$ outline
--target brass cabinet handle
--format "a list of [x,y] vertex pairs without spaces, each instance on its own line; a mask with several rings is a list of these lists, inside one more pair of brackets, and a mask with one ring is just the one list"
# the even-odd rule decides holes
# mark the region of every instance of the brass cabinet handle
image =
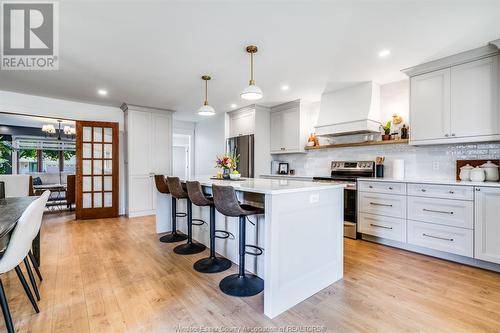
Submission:
[[433,210],[424,208],[421,210],[428,212],[440,213],[444,214],[448,214],[453,215],[454,213],[452,210],[451,212],[447,211]]
[[374,187],[371,185],[369,185],[369,188],[372,189]]
[[422,192],[426,192],[426,189],[422,188],[421,190]]
[[376,224],[374,224],[370,223],[370,226],[375,227],[387,229],[391,230],[394,228],[390,227],[384,226]]
[[422,236],[443,240],[449,241],[453,242],[455,240],[452,238],[447,238],[431,235],[424,233],[422,233]]
[[390,187],[387,189],[392,190],[393,190],[393,187]]
[[393,205],[391,204],[385,204],[370,202],[370,205],[380,206],[389,207],[393,207]]
[[455,192],[451,190],[449,192],[450,194],[454,194]]

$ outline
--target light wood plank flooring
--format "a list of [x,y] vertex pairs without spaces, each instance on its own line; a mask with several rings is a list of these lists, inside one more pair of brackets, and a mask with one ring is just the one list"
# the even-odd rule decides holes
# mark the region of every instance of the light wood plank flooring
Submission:
[[[200,328],[231,332],[231,328],[281,328],[293,326],[309,326],[330,332],[500,332],[500,274],[473,268],[363,241],[345,240],[345,278],[271,321],[262,314],[262,295],[246,299],[229,297],[219,292],[218,283],[228,272],[211,275],[199,274],[192,269],[193,262],[206,255],[178,256],[171,251],[175,245],[160,243],[154,229],[154,217],[129,219],[125,218],[85,221],[73,221],[70,215],[46,214],[42,232],[42,272],[45,278],[40,287],[42,299],[40,305],[41,313],[35,315],[14,273],[2,275],[17,332],[175,332],[191,328],[193,333]],[[5,331],[4,322],[0,319],[0,333]]]

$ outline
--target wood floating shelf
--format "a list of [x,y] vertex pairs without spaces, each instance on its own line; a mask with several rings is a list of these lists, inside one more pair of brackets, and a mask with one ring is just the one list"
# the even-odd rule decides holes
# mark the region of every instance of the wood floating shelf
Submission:
[[306,146],[305,149],[306,150],[331,149],[336,148],[352,147],[365,146],[381,145],[396,144],[408,144],[409,140],[407,139],[399,139],[401,140],[397,140],[375,141],[369,141],[359,142],[349,143],[335,144],[316,146],[310,147]]

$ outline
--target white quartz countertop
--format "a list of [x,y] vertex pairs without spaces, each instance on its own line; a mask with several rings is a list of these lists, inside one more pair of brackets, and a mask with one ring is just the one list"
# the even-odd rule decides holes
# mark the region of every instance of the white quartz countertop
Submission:
[[284,179],[267,179],[245,178],[241,181],[221,180],[211,179],[211,176],[200,176],[198,177],[194,177],[188,180],[199,181],[201,185],[206,186],[218,185],[225,186],[233,186],[238,191],[266,194],[277,194],[312,191],[327,190],[337,188],[345,188],[344,184],[317,183],[309,181],[305,181]]
[[299,180],[312,181],[314,176],[301,175],[279,174],[263,174],[259,176],[262,178],[267,178],[286,179]]
[[431,179],[419,179],[411,178],[400,180],[402,179],[384,178],[358,178],[358,181],[367,181],[386,182],[390,182],[413,183],[429,184],[444,185],[450,185],[471,186],[494,187],[500,187],[500,182],[481,182],[461,181],[450,179],[439,179],[435,180]]

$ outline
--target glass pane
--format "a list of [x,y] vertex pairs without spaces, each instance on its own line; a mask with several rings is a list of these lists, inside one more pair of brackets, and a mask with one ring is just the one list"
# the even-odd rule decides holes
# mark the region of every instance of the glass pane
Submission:
[[93,170],[93,174],[96,175],[101,175],[102,173],[102,160],[94,160],[93,163],[94,168]]
[[83,146],[83,158],[91,158],[92,156],[92,144],[88,143],[84,143]]
[[43,150],[42,153],[42,171],[43,173],[54,174],[59,174],[60,170],[59,169],[59,160],[61,152],[57,150]]
[[25,174],[36,173],[38,169],[37,149],[18,149],[18,156],[19,157],[18,164],[18,174]]
[[102,193],[99,193],[95,192],[94,194],[94,198],[93,202],[94,204],[94,208],[101,208],[102,206]]
[[111,192],[108,192],[104,193],[104,207],[112,207],[112,194]]
[[83,193],[83,202],[82,204],[83,208],[91,208],[92,206],[92,194],[90,193]]
[[104,160],[104,173],[107,174],[112,174],[112,160]]
[[92,131],[91,133],[92,128],[90,127],[83,127],[83,141],[91,141],[92,139]]
[[112,176],[105,176],[104,179],[104,191],[112,191]]
[[112,128],[104,128],[104,142],[112,142]]
[[93,177],[93,186],[94,184],[93,190],[96,191],[101,191],[102,189],[102,177],[100,176],[96,177]]
[[93,156],[95,158],[102,158],[102,144],[94,144],[93,147],[94,147]]
[[102,127],[94,127],[93,129],[94,134],[93,139],[94,142],[102,142]]
[[82,170],[83,174],[88,175],[92,174],[91,165],[92,160],[83,160],[82,165],[83,166]]
[[112,144],[104,144],[104,158],[112,158]]
[[83,182],[82,187],[83,187],[83,191],[91,191],[91,177],[83,177],[83,181],[81,182]]
[[64,172],[74,174],[76,171],[76,151],[65,150],[64,153],[64,162],[63,160],[64,166]]

